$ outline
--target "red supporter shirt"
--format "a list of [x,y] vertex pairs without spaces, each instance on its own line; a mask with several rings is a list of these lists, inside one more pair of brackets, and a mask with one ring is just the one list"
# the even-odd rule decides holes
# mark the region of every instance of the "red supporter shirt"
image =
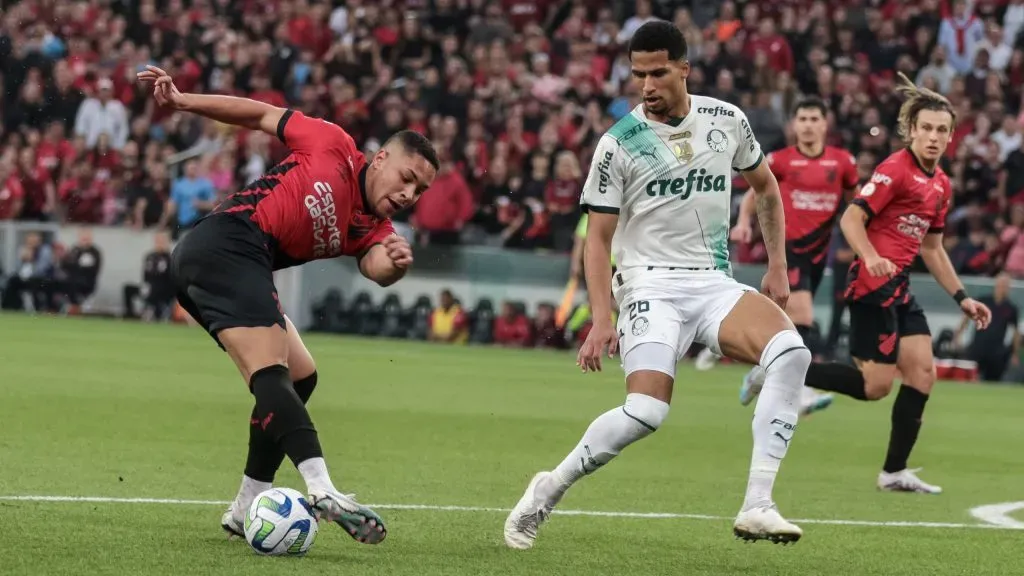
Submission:
[[877,167],[869,183],[865,184],[858,195],[852,202],[862,208],[870,218],[867,228],[867,237],[879,255],[891,261],[899,271],[892,278],[871,277],[858,257],[850,266],[846,295],[847,299],[886,306],[910,302],[909,269],[918,254],[923,240],[928,233],[941,233],[951,203],[952,191],[950,180],[939,166],[932,172],[926,172],[917,159],[907,148],[891,155]]
[[18,177],[12,175],[4,182],[0,183],[0,220],[11,220],[21,214],[15,212],[16,204],[24,198],[24,191]]
[[275,271],[314,260],[346,256],[359,256],[395,232],[390,219],[380,219],[366,211],[365,184],[367,162],[349,135],[341,127],[323,120],[307,117],[300,112],[289,110],[282,118],[278,127],[278,137],[291,149],[291,153],[280,163],[269,170],[261,177],[227,199],[215,208],[214,213],[232,213],[249,215],[259,228],[273,239],[272,251]]
[[531,337],[531,329],[530,324],[525,315],[517,315],[510,319],[503,315],[496,318],[494,322],[494,339],[495,343],[508,346],[525,346],[529,345]]
[[794,145],[767,155],[768,165],[779,182],[785,213],[787,251],[795,258],[808,257],[815,263],[822,261],[827,254],[832,232],[845,191],[855,187],[858,179],[855,159],[850,153],[838,148],[826,146],[820,155],[814,158],[805,155]]

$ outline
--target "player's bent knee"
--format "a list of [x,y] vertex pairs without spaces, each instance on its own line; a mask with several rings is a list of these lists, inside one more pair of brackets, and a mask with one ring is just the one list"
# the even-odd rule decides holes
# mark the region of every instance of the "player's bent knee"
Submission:
[[915,366],[902,375],[905,384],[925,394],[930,394],[935,382],[937,376],[934,362],[926,366]]
[[879,400],[887,397],[893,387],[894,379],[892,376],[887,376],[883,374],[866,375],[865,376],[865,395],[868,400]]
[[781,330],[768,343],[762,352],[759,363],[769,377],[778,373],[780,377],[770,379],[797,388],[802,386],[808,368],[812,360],[812,355],[800,336],[795,330]]
[[625,414],[642,425],[651,432],[656,431],[663,423],[667,417],[671,406],[666,402],[645,394],[635,393],[627,394],[625,403],[622,409]]
[[262,369],[277,365],[288,366],[288,348],[286,334],[278,325],[270,327],[241,327],[224,329],[217,333],[217,337],[244,377],[248,381],[252,374]]

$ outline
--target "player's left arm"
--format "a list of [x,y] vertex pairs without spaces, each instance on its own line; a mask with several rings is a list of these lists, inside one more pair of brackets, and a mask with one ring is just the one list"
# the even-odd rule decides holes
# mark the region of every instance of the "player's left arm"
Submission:
[[745,115],[740,111],[736,112],[738,144],[732,162],[733,168],[740,172],[751,187],[758,219],[769,258],[769,268],[780,268],[785,270],[787,266],[785,250],[785,217],[779,184],[768,163]]
[[402,279],[413,263],[412,251],[408,241],[396,233],[389,222],[385,222],[362,242],[363,246],[359,250],[359,269],[363,276],[383,287],[389,286]]
[[943,226],[948,209],[948,196],[947,201],[937,218],[938,224],[929,229],[921,245],[921,256],[927,268],[936,280],[956,301],[964,313],[974,321],[979,329],[986,329],[991,319],[991,312],[985,305],[969,297],[943,245]]
[[848,159],[844,162],[842,180],[844,200],[848,202],[857,196],[860,190],[859,181],[859,176],[857,168],[856,160],[852,155],[848,155]]

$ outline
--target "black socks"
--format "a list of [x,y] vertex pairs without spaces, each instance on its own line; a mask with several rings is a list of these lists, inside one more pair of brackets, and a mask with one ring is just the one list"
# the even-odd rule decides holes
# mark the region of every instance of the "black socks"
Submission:
[[[263,428],[257,415],[256,407],[254,406],[250,421],[249,448],[244,474],[252,479],[268,483],[272,482],[285,457],[285,453]],[[318,374],[315,372],[309,376],[301,380],[294,382],[294,390],[303,404],[307,404],[316,386]]]
[[808,369],[805,381],[806,385],[816,389],[831,391],[860,400],[867,400],[864,377],[858,368],[848,364],[832,362],[826,363],[812,362]]
[[905,469],[911,452],[917,440],[922,423],[922,417],[929,396],[903,383],[894,402],[891,418],[891,432],[888,450],[883,470],[888,473],[898,472]]
[[[245,474],[254,480],[270,482],[285,454],[296,464],[311,458],[322,457],[322,451],[315,429],[304,404],[315,387],[316,374],[292,385],[287,367],[276,365],[259,370],[251,375],[250,388],[257,401],[250,424],[250,449]],[[298,393],[301,388],[305,394],[305,399]],[[270,453],[270,446],[276,448],[276,452]]]

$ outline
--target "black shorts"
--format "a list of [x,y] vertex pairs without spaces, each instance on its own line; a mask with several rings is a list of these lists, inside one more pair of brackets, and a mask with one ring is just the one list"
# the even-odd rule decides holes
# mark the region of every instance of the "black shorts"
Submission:
[[229,214],[216,214],[201,220],[177,244],[171,256],[171,269],[173,273],[177,298],[182,307],[220,344],[217,334],[222,330],[238,327],[266,327],[276,325],[286,327],[274,282],[272,260],[267,244],[267,237],[252,221]]
[[827,261],[827,257],[822,257],[820,261],[816,263],[812,261],[813,255],[807,254],[797,254],[787,251],[788,274],[791,292],[802,291],[810,291],[813,296],[821,282]]
[[931,336],[930,330],[924,312],[912,297],[908,303],[886,307],[855,301],[849,302],[850,322],[849,343],[850,353],[853,358],[887,364],[897,364],[900,338],[909,336],[922,335]]

